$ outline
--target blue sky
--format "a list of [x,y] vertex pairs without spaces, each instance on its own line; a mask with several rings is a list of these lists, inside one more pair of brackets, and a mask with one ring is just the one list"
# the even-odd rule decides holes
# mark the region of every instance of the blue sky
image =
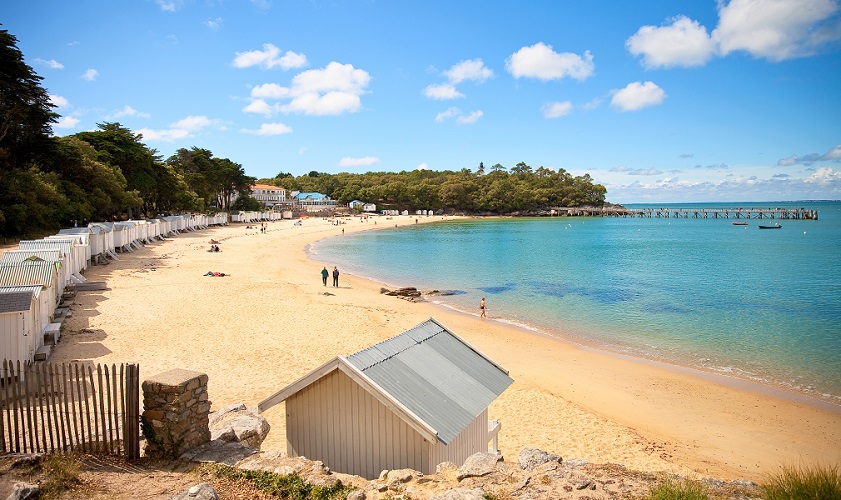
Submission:
[[97,123],[116,121],[144,136],[144,142],[166,158],[180,148],[200,147],[243,165],[248,176],[274,177],[277,173],[399,171],[420,168],[455,170],[499,163],[508,168],[522,162],[591,177],[607,187],[611,203],[841,199],[841,7],[838,0],[545,1],[541,2],[450,1],[190,0],[6,0],[0,8],[1,27],[16,36],[27,63],[37,71],[63,118],[53,129],[57,136],[95,129]]

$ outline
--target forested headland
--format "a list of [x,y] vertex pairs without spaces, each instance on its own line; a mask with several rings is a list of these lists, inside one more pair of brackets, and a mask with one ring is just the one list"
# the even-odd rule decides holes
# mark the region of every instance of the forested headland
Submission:
[[607,190],[587,176],[573,176],[562,169],[534,168],[521,162],[509,169],[497,163],[486,170],[482,162],[476,167],[442,171],[423,170],[333,174],[314,171],[298,176],[282,172],[272,178],[259,179],[246,175],[244,166],[231,159],[215,157],[210,150],[196,147],[179,149],[167,159],[143,143],[143,137],[117,122],[99,123],[97,130],[57,137],[51,128],[59,118],[39,75],[26,63],[13,34],[0,29],[0,224],[0,234],[5,238],[26,237],[89,221],[106,221],[148,217],[169,213],[262,209],[262,204],[246,194],[255,182],[282,187],[290,191],[318,192],[329,196],[341,205],[356,200],[375,203],[381,208],[433,210],[437,213],[471,213],[494,214],[530,213],[552,207],[603,206]]

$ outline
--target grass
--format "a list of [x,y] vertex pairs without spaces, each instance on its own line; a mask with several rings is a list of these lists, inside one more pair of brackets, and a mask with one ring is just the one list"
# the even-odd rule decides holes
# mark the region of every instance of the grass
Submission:
[[651,488],[648,496],[644,497],[647,500],[706,500],[710,498],[708,488],[701,483],[690,480],[685,480],[677,481],[672,479],[668,479]]
[[210,467],[215,476],[234,482],[245,482],[268,494],[282,498],[287,498],[305,500],[323,500],[344,499],[352,489],[346,488],[340,483],[330,488],[323,488],[306,483],[299,476],[292,474],[286,476],[264,471],[242,470],[220,464],[214,464]]
[[809,466],[785,466],[779,474],[770,477],[761,486],[765,500],[778,500],[799,499],[810,500],[837,499],[841,498],[841,477],[838,466],[827,467]]
[[72,454],[68,455],[57,453],[52,453],[45,456],[41,464],[41,468],[43,472],[43,479],[40,485],[41,494],[41,498],[45,499],[58,498],[65,492],[70,490],[81,482],[80,477],[82,465],[78,457]]

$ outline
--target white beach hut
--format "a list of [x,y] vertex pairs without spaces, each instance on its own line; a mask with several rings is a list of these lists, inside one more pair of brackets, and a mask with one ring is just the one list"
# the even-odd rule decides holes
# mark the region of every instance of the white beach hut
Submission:
[[289,456],[302,456],[323,462],[333,470],[374,479],[383,470],[410,468],[426,474],[434,473],[438,464],[447,461],[459,464],[475,452],[488,452],[488,441],[493,441],[495,451],[499,422],[488,422],[488,407],[513,381],[505,370],[434,320],[430,319],[411,330],[347,357],[336,357],[260,403],[259,410],[263,411],[285,400],[287,452]]
[[85,256],[84,249],[80,248],[76,241],[72,239],[45,239],[41,240],[21,240],[19,243],[19,250],[59,250],[62,255],[66,257],[67,271],[66,275],[70,279],[63,286],[76,282],[83,282],[84,280],[80,273],[84,268],[84,262]]
[[90,234],[89,232],[78,232],[77,233],[52,235],[43,239],[48,240],[75,240],[77,248],[76,252],[81,252],[82,257],[81,258],[83,265],[79,272],[86,270],[90,267],[91,259]]
[[98,232],[98,234],[102,235],[104,252],[106,256],[116,260],[119,258],[116,255],[116,247],[114,239],[113,224],[104,222],[98,222],[94,223],[90,223],[89,226],[93,232]]
[[55,310],[61,301],[61,297],[64,291],[64,286],[70,278],[63,276],[62,261],[57,250],[26,251],[22,250],[5,251],[0,262],[0,285],[6,286],[29,285],[39,285],[45,290],[44,299],[46,306],[42,313],[48,318],[52,318]]
[[39,287],[35,286],[11,288],[6,287],[0,288],[0,358],[15,362],[27,363],[33,360],[36,352],[43,344],[43,339],[38,318],[40,314],[39,310]]
[[86,227],[78,227],[63,229],[59,231],[59,235],[72,234],[87,234],[90,258],[90,264],[96,264],[103,261],[107,257],[106,249],[105,234],[99,226],[90,225]]

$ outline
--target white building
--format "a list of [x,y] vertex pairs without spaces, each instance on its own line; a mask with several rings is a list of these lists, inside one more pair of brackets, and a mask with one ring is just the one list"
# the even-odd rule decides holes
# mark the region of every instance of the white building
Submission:
[[281,187],[262,184],[256,184],[251,187],[251,196],[262,203],[265,206],[270,208],[276,205],[285,205],[289,203],[286,190]]

